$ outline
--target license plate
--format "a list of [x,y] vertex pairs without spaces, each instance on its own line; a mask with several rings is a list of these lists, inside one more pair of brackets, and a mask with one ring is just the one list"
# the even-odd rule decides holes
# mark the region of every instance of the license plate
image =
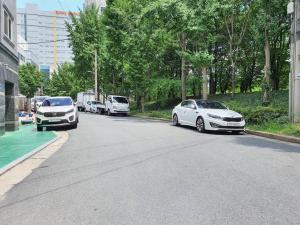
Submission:
[[227,123],[228,126],[240,126],[240,124],[238,123],[232,122]]
[[51,119],[49,120],[50,124],[52,122],[60,122],[62,120],[58,119]]

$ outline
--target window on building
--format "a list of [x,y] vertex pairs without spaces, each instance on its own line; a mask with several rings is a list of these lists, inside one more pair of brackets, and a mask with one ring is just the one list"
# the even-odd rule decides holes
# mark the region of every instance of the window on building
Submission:
[[4,9],[4,32],[7,37],[11,40],[12,40],[12,39],[13,34],[12,36],[13,29],[12,31],[13,24],[13,20],[8,12]]

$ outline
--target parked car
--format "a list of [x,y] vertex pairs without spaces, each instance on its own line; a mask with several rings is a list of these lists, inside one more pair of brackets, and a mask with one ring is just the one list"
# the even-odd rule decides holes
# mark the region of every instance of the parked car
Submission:
[[69,126],[73,128],[77,128],[78,121],[79,121],[77,108],[73,101],[71,97],[52,97],[44,100],[43,104],[40,107],[37,112],[36,117],[37,130],[42,131],[44,126],[45,127],[52,127]]
[[28,113],[24,111],[20,111],[22,112],[19,112],[18,116],[19,118],[19,122],[23,125],[29,124],[33,124],[34,122],[34,117],[33,113]]
[[109,116],[115,114],[119,114],[128,115],[129,111],[130,113],[129,103],[126,97],[122,96],[109,95],[105,103],[105,109],[107,113]]
[[91,92],[81,92],[77,94],[77,107],[79,111],[90,111],[90,103],[91,101],[95,101],[95,94]]
[[186,100],[181,103],[174,108],[172,113],[173,123],[175,125],[184,125],[196,127],[199,132],[204,132],[205,130],[218,131],[231,131],[237,134],[244,131],[245,125],[245,121],[242,115],[229,109],[219,102],[214,101],[196,100]]
[[31,103],[32,111],[35,112],[38,110],[38,109],[42,104],[45,99],[49,97],[50,96],[35,96],[33,99],[33,103]]
[[98,101],[91,101],[90,108],[90,112],[95,113],[97,113],[104,114],[105,110],[105,105]]

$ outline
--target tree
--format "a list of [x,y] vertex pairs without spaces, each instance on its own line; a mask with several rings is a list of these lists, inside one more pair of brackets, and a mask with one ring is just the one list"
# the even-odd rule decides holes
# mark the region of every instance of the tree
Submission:
[[103,25],[99,11],[99,9],[93,4],[90,6],[88,6],[81,10],[78,18],[76,15],[71,15],[72,23],[66,23],[66,26],[69,33],[70,45],[73,51],[74,56],[75,70],[78,76],[86,79],[87,82],[84,83],[85,89],[93,87],[94,75],[93,77],[94,63],[94,56],[95,50],[97,50],[98,56],[98,71],[100,67],[100,60],[102,55],[103,41]]
[[83,77],[78,77],[75,73],[75,65],[66,63],[58,67],[57,71],[55,71],[52,75],[51,81],[50,79],[45,90],[46,94],[52,96],[70,96],[74,99],[75,99],[78,92],[85,91],[85,88],[89,82],[82,78]]
[[44,75],[38,71],[36,67],[33,65],[29,63],[22,65],[19,68],[18,75],[19,73],[19,86],[20,92],[28,98],[30,98],[34,97],[35,94],[42,85],[44,81]]

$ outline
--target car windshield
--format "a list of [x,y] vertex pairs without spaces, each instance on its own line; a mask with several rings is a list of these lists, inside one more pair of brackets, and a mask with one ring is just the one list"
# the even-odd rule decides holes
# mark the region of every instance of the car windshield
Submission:
[[124,97],[113,97],[114,101],[115,102],[119,103],[128,104],[128,102],[126,98]]
[[48,97],[39,97],[35,99],[37,103],[38,102],[42,102]]
[[202,101],[196,101],[197,104],[199,108],[212,109],[227,109],[224,105],[218,102],[214,102]]
[[42,106],[69,106],[73,104],[71,99],[69,98],[49,98],[51,99],[47,99],[43,102]]
[[92,101],[92,104],[101,104],[101,102],[97,101]]

